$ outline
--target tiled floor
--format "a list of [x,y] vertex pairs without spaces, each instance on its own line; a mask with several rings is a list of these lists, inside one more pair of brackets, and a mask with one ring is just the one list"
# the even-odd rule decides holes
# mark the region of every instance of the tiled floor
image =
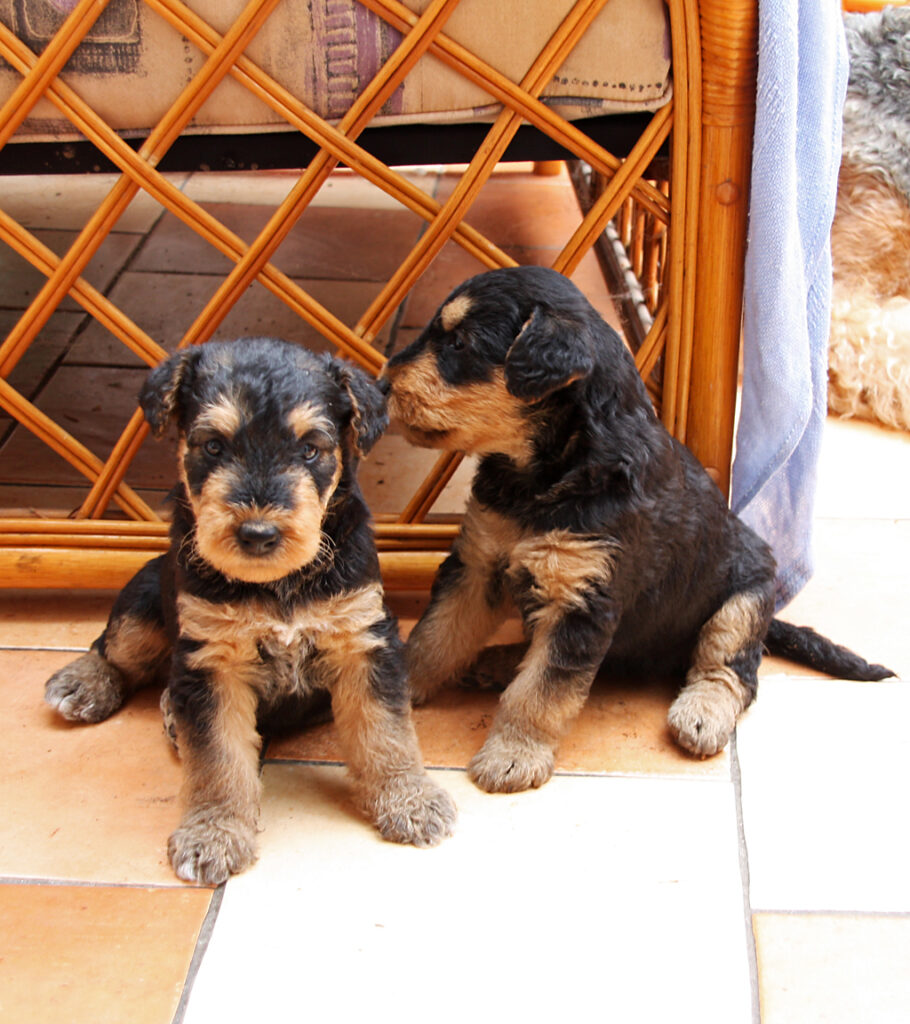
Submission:
[[[603,678],[560,751],[557,776],[540,791],[492,797],[473,788],[462,769],[486,733],[497,700],[492,693],[450,692],[415,714],[425,760],[460,805],[457,834],[438,848],[422,851],[385,844],[355,813],[330,724],[269,746],[265,763],[260,861],[218,891],[179,884],[163,853],[176,819],[179,766],[162,735],[155,693],[143,694],[107,723],[72,728],[42,704],[43,680],[91,641],[102,626],[112,594],[0,592],[0,700],[8,736],[2,752],[0,842],[0,1020],[14,1022],[200,1022],[269,1019],[352,1021],[392,1015],[438,1021],[563,1020],[883,1024],[910,1020],[910,826],[907,819],[910,689],[906,682],[847,683],[815,677],[774,658],[765,661],[758,702],[741,724],[733,749],[705,762],[689,758],[671,743],[663,722],[673,686],[660,679],[635,688]],[[861,424],[829,421],[817,499],[817,575],[786,612],[910,676],[906,574],[910,561],[910,437]],[[137,208],[95,283],[121,293],[158,338],[169,302],[197,309],[213,289],[205,266],[167,219]],[[500,218],[527,260],[547,259],[547,219],[566,198],[563,182],[521,176],[497,185],[485,215]],[[104,341],[82,322],[74,341],[69,311],[60,314],[45,343],[66,355],[49,383],[37,360],[20,368],[40,402],[62,401],[69,389],[103,386]],[[0,454],[0,500],[65,505],[67,490],[50,488],[41,459],[15,434]],[[453,281],[475,271],[458,252],[444,254],[395,324],[401,339],[416,328]],[[341,230],[340,208],[367,210],[390,247],[395,238],[372,194],[338,178],[324,197],[317,234]],[[66,179],[55,219],[47,201],[35,202],[30,225],[51,232],[73,232],[91,207],[90,182]],[[392,511],[406,449],[394,433],[364,470],[377,509]],[[236,196],[220,178],[193,178],[184,186],[200,199],[228,205],[241,234],[255,224],[265,189]],[[269,296],[252,295],[227,330],[301,334]],[[367,304],[375,284],[340,265],[319,286],[338,309]],[[26,274],[6,279],[2,306],[17,309],[34,285]],[[143,481],[148,495],[165,488],[166,461],[149,459]],[[421,599],[395,595],[403,629],[412,624]],[[26,208],[30,189],[13,182],[4,204]],[[298,276],[313,272],[312,251],[298,238]],[[453,509],[463,496],[463,475],[449,490]],[[595,273],[585,270],[578,282],[597,295]]]

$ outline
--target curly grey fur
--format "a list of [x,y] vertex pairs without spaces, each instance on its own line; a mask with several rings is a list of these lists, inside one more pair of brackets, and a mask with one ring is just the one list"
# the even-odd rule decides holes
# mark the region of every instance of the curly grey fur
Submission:
[[850,70],[844,117],[843,151],[845,160],[877,173],[910,200],[910,7],[885,9],[881,12],[845,15],[844,20],[850,60]]

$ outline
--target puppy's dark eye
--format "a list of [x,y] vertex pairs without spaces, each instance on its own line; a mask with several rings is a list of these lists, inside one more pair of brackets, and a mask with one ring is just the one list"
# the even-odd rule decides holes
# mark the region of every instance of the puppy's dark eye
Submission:
[[212,458],[217,458],[221,456],[224,450],[224,444],[220,439],[212,438],[205,441],[202,446],[205,454]]
[[465,342],[463,338],[456,334],[450,334],[447,338],[447,346],[454,351],[459,351],[463,350],[465,346]]
[[301,454],[304,461],[308,463],[314,462],[318,457],[320,453],[318,448],[313,443],[305,443],[301,448]]

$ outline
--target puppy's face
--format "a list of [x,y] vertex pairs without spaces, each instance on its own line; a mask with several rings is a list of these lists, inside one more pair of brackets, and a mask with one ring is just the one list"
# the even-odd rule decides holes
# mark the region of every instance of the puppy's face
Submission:
[[384,372],[390,385],[389,409],[416,445],[481,454],[501,453],[524,465],[531,456],[534,419],[542,400],[588,374],[593,366],[591,340],[584,322],[590,308],[571,283],[555,272],[533,267],[487,272],[463,284],[448,297],[418,340],[390,360]]
[[254,583],[276,581],[313,562],[324,546],[322,526],[346,463],[370,445],[384,425],[382,395],[362,372],[328,357],[316,357],[299,347],[267,338],[211,344],[179,353],[151,373],[139,399],[152,425],[159,433],[170,416],[176,416],[179,430],[178,473],[194,516],[196,554],[227,577]]

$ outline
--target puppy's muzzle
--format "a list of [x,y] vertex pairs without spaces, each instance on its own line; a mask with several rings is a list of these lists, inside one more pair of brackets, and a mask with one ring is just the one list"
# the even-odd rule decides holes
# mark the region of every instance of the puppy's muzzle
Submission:
[[243,554],[250,557],[265,557],[273,553],[281,543],[282,533],[278,526],[273,523],[260,520],[249,520],[240,524],[235,531],[236,540]]

